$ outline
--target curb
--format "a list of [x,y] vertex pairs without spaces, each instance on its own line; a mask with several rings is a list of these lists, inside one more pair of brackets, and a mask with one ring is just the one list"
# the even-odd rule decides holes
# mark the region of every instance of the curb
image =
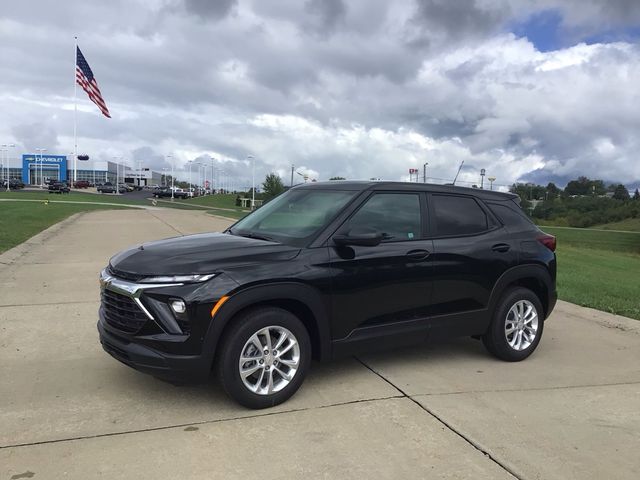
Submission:
[[624,332],[640,335],[640,320],[638,320],[606,312],[560,300],[558,300],[552,315],[559,314],[571,316],[581,320],[586,320],[594,322],[607,328],[617,329]]

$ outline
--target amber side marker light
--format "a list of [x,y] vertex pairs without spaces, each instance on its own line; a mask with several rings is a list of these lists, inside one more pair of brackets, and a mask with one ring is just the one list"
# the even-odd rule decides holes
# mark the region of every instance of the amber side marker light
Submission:
[[216,303],[213,307],[211,311],[211,317],[215,316],[217,312],[222,306],[229,298],[228,296],[222,296]]

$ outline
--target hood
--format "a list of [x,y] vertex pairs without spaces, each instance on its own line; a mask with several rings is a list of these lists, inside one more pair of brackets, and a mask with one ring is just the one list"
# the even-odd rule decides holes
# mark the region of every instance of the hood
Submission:
[[286,261],[296,256],[301,249],[273,242],[219,233],[208,233],[171,238],[164,240],[146,243],[138,247],[126,250],[112,257],[110,265],[114,271],[136,276],[192,274],[203,274],[214,273],[228,267]]

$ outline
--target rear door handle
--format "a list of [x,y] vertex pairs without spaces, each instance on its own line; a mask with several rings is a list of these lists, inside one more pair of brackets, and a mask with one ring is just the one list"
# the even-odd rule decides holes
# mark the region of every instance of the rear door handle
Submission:
[[492,246],[492,250],[496,252],[500,252],[502,253],[506,252],[510,250],[510,245],[502,243],[500,243]]
[[426,250],[422,249],[415,249],[417,250],[412,250],[406,253],[406,256],[411,259],[416,260],[421,260],[427,258],[430,254],[430,252]]

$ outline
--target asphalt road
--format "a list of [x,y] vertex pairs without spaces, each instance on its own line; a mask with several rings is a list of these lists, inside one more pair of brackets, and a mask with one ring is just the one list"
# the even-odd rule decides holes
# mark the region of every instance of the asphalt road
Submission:
[[247,411],[228,400],[216,384],[178,387],[148,377],[118,363],[101,350],[95,327],[98,298],[97,274],[112,254],[127,246],[152,239],[224,228],[229,222],[199,212],[180,210],[137,210],[83,213],[0,255],[0,480],[33,479],[153,478],[158,479],[218,478],[225,479],[367,478],[580,479],[591,478],[640,479],[640,322],[560,302],[547,325],[539,350],[527,361],[515,364],[498,361],[487,355],[479,342],[467,338],[439,345],[426,345],[313,366],[309,377],[294,399],[271,410]]

